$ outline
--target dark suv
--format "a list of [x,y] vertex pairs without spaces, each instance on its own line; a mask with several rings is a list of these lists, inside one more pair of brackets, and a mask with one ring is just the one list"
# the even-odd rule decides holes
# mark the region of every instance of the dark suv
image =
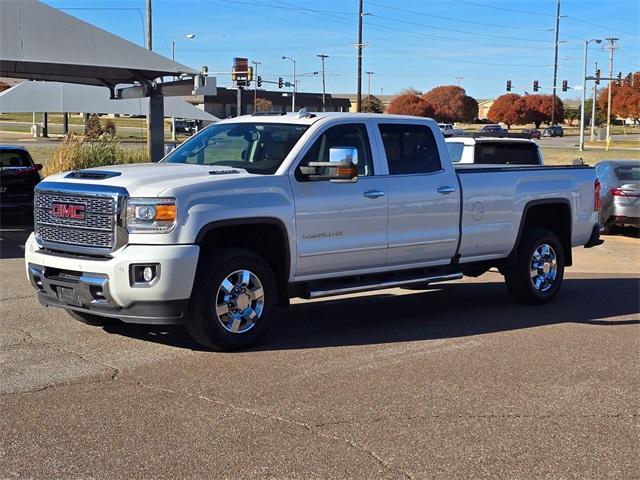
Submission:
[[562,127],[558,125],[554,125],[546,128],[543,130],[542,135],[544,137],[563,137],[564,135],[564,131]]
[[6,146],[0,145],[0,207],[3,215],[9,213],[31,213],[33,209],[34,188],[42,179],[40,172],[42,165],[34,163],[29,153],[25,148],[18,146]]

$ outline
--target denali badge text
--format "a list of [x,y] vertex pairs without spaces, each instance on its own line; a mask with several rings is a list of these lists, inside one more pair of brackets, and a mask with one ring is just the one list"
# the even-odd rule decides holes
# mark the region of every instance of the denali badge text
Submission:
[[85,210],[86,206],[82,204],[53,203],[51,207],[51,216],[58,218],[64,218],[76,220],[84,220],[86,215],[85,214]]

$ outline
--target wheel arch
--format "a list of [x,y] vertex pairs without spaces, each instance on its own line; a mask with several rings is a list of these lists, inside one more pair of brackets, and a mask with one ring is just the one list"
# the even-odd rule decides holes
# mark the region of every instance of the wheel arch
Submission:
[[525,206],[521,218],[519,227],[514,246],[508,258],[509,263],[513,264],[516,260],[519,245],[524,231],[528,228],[538,227],[548,229],[558,236],[562,245],[566,266],[572,266],[572,216],[571,203],[567,198],[554,198],[535,200],[528,202]]
[[214,221],[202,226],[196,237],[196,242],[204,252],[218,246],[219,248],[232,247],[247,248],[259,255],[270,265],[277,279],[279,295],[281,303],[288,302],[287,289],[291,266],[291,257],[290,244],[285,224],[280,219],[273,217],[246,217],[242,218]]

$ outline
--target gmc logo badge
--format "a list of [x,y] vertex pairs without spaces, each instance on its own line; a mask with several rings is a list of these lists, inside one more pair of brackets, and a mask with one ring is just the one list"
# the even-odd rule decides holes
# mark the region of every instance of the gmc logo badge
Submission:
[[64,218],[76,220],[85,220],[85,210],[86,206],[83,204],[73,204],[57,203],[53,203],[51,207],[51,216],[58,218]]

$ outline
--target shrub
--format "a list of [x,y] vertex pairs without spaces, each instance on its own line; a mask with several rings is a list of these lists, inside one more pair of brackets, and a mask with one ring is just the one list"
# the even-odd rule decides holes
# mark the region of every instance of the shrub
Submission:
[[114,136],[116,135],[117,128],[113,120],[109,119],[107,119],[104,126],[101,130],[103,135],[104,134]]
[[45,165],[43,173],[47,176],[60,172],[127,163],[141,163],[148,162],[148,156],[146,150],[140,149],[122,148],[121,144],[112,136],[103,135],[96,139],[92,139],[71,134],[66,136],[55,151],[51,160]]
[[89,116],[85,124],[84,135],[90,138],[95,138],[99,137],[102,133],[102,129],[99,117],[94,113]]

